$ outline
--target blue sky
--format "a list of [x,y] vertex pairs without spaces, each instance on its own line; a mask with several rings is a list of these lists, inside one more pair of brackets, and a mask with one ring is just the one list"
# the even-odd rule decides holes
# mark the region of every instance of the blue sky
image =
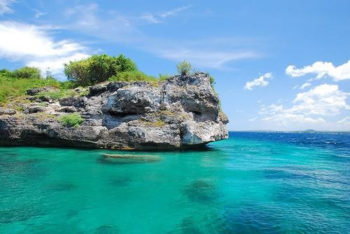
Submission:
[[64,78],[62,74],[62,66],[66,61],[80,59],[99,52],[114,55],[122,53],[136,61],[140,70],[152,75],[165,74],[174,74],[176,70],[176,63],[185,59],[191,62],[196,70],[210,72],[216,79],[216,89],[220,95],[223,109],[230,119],[229,130],[302,130],[306,129],[327,130],[350,130],[350,0],[304,0],[282,1],[278,0],[184,1],[178,0],[168,1],[114,0],[116,1],[42,0],[0,0],[0,67],[14,69],[23,65],[36,66],[44,71],[48,69],[60,79]]

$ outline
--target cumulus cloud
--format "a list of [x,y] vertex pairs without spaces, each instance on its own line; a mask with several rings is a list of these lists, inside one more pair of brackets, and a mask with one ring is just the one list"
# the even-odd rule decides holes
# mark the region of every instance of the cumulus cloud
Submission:
[[270,73],[265,73],[265,74],[253,80],[246,83],[244,88],[248,90],[253,90],[254,87],[264,87],[268,85],[269,83],[268,79],[272,79],[272,74]]
[[75,61],[83,59],[88,57],[88,55],[83,53],[73,53],[75,54],[54,58],[56,57],[39,59],[30,61],[25,64],[28,66],[35,67],[39,68],[42,72],[48,71],[52,73],[53,74],[60,75],[62,72],[65,64],[69,63],[71,61]]
[[309,115],[320,115],[324,116],[331,115],[337,115],[341,109],[346,109],[350,109],[350,108],[346,101],[349,94],[344,92],[339,89],[338,85],[322,84],[306,92],[298,93],[296,97],[293,101],[295,105],[289,110],[293,112],[303,113]]
[[312,124],[317,127],[317,124],[327,124],[327,117],[333,117],[338,115],[343,111],[350,110],[350,107],[347,103],[347,98],[350,94],[340,90],[338,86],[339,85],[324,84],[317,86],[310,90],[305,92],[298,93],[294,99],[290,107],[286,107],[281,104],[273,104],[269,106],[262,106],[260,113],[265,121],[271,121],[276,123],[281,126],[288,127],[288,125],[293,126],[298,123],[301,126],[310,126],[307,124]]
[[344,64],[337,66],[333,65],[333,63],[329,62],[325,62],[319,61],[314,63],[314,64],[306,66],[302,68],[297,68],[296,66],[292,65],[288,66],[286,69],[286,74],[291,76],[294,77],[299,77],[304,76],[310,74],[314,74],[318,79],[322,78],[327,77],[327,76],[331,78],[335,81],[338,81],[350,79],[350,60]]
[[10,5],[15,1],[13,0],[0,0],[0,15],[7,13],[11,13],[12,12],[12,8],[11,10]]
[[33,25],[20,23],[11,21],[2,21],[0,24],[0,57],[6,58],[13,61],[22,61],[27,65],[39,67],[44,73],[47,69],[54,73],[58,73],[62,71],[64,63],[69,61],[71,59],[79,59],[89,56],[86,52],[87,49],[78,43],[67,40],[54,40],[49,34],[50,29]]

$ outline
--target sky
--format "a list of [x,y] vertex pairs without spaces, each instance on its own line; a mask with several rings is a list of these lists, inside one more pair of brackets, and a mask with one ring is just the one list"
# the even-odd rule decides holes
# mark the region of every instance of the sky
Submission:
[[271,0],[228,0],[224,1],[190,0],[155,1],[125,0],[86,1],[74,0],[0,0],[0,68],[14,69],[24,66],[34,66],[40,68],[44,74],[47,70],[60,80],[64,80],[63,65],[69,61],[82,59],[95,54],[105,53],[111,55],[124,54],[135,61],[139,69],[150,75],[167,74],[176,74],[176,64],[184,60],[191,62],[195,71],[209,72],[216,79],[215,88],[220,96],[223,111],[228,115],[230,122],[228,126],[230,130],[265,130],[294,131],[310,129],[326,131],[350,131],[350,0],[295,0],[291,1]]

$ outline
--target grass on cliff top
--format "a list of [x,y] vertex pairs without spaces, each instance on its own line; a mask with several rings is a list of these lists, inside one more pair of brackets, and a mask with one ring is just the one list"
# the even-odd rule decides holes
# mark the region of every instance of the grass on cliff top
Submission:
[[156,77],[150,76],[140,71],[129,71],[125,72],[122,72],[116,75],[109,78],[109,81],[115,81],[122,82],[120,81],[127,82],[143,81],[150,82],[155,82],[159,81]]
[[35,78],[30,78],[26,79],[10,77],[5,76],[0,74],[0,105],[4,104],[12,99],[17,97],[26,95],[26,90],[34,88],[49,86],[60,88],[61,86],[60,82],[52,78],[47,79]]

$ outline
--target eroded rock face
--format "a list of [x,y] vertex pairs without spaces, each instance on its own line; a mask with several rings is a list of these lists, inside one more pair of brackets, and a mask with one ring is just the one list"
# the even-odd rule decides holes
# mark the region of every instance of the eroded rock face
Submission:
[[[226,128],[227,118],[220,108],[219,100],[210,84],[210,77],[204,73],[197,73],[190,76],[174,76],[163,82],[158,83],[136,82],[131,83],[117,82],[96,85],[89,88],[89,94],[85,97],[73,97],[61,99],[57,102],[48,102],[45,108],[38,108],[34,102],[28,111],[18,113],[0,108],[0,145],[66,146],[71,147],[100,148],[132,150],[176,149],[203,145],[207,143],[227,138],[228,134]],[[59,117],[72,112],[78,112],[85,120],[79,127],[66,127],[59,121]]]

